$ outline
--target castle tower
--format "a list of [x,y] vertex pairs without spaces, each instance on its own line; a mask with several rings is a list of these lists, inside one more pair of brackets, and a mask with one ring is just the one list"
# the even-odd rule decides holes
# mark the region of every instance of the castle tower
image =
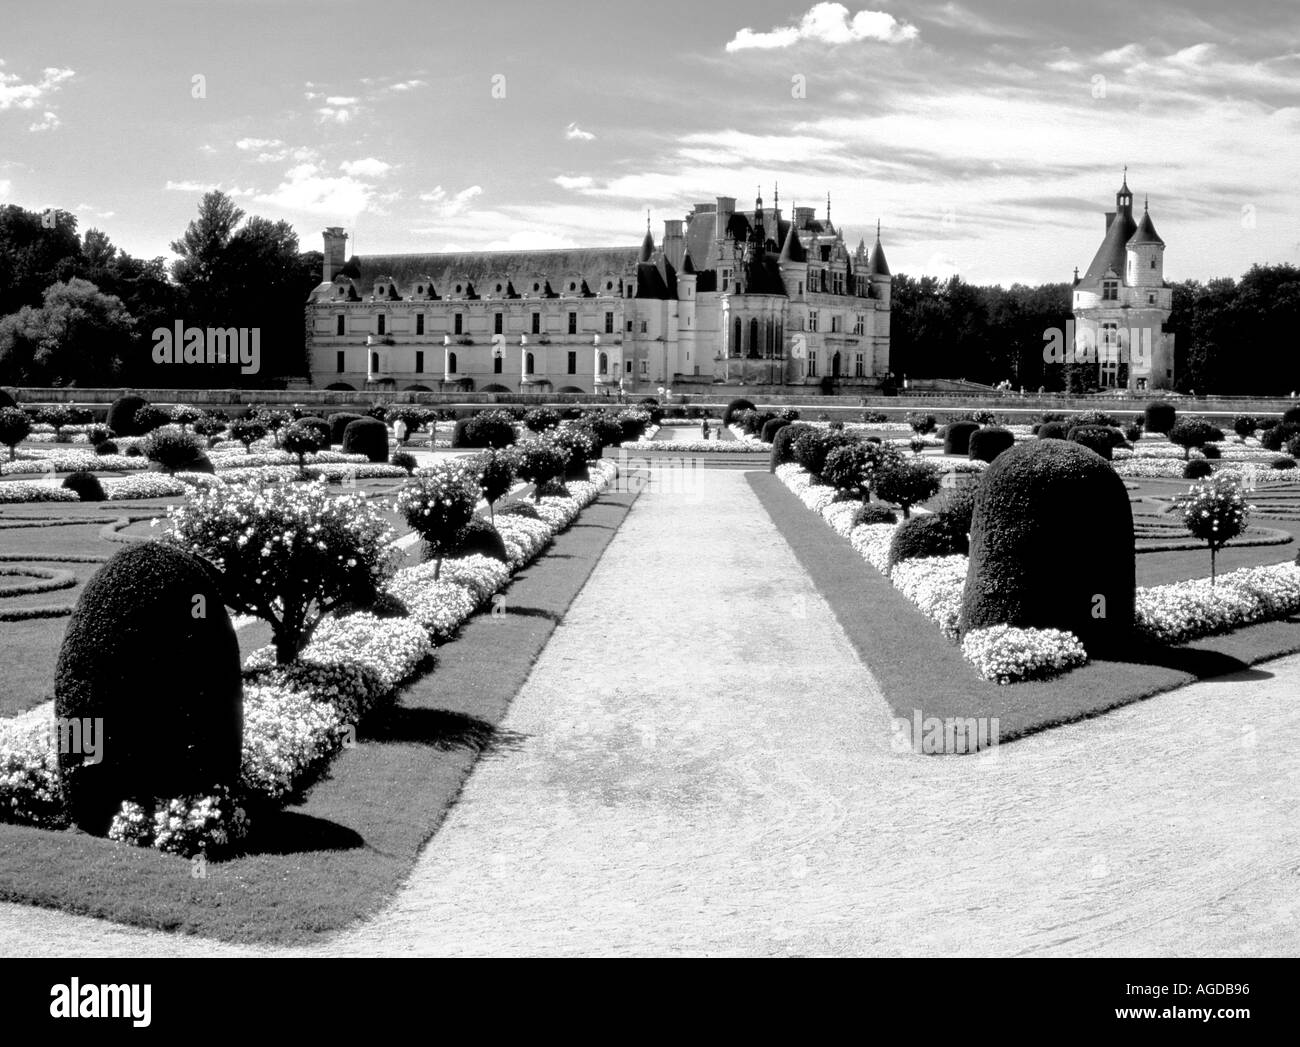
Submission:
[[880,224],[878,220],[877,236],[867,264],[867,270],[871,288],[871,296],[880,299],[887,310],[890,303],[892,283],[892,275],[887,262],[881,241]]
[[1163,255],[1165,244],[1156,231],[1149,215],[1148,204],[1144,202],[1144,213],[1133,236],[1128,240],[1126,247],[1127,260],[1126,269],[1126,282],[1137,288],[1162,288],[1164,284],[1163,271]]
[[328,227],[323,232],[323,263],[322,282],[329,284],[346,263],[345,254],[345,248],[347,237],[342,227]]

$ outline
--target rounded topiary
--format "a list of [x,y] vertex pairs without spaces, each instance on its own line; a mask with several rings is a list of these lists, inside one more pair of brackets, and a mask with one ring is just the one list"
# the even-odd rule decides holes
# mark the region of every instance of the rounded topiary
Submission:
[[326,420],[330,428],[330,445],[342,445],[344,432],[350,422],[357,420],[365,416],[352,412],[337,412],[329,415]]
[[60,773],[72,820],[87,831],[102,834],[125,798],[148,803],[154,799],[210,794],[218,786],[234,786],[239,780],[242,740],[241,660],[236,636],[225,607],[216,572],[205,560],[166,542],[150,541],[132,544],[114,555],[87,583],[68,624],[55,672],[55,713],[61,723],[96,724],[97,754],[61,750],[58,755]]
[[760,433],[760,438],[762,442],[771,444],[779,431],[791,424],[790,420],[779,417],[775,417],[770,419],[764,423]]
[[387,462],[389,453],[388,429],[385,423],[369,417],[358,417],[347,424],[343,430],[342,449],[344,453],[363,454],[372,462],[378,463]]
[[1122,480],[1100,455],[1075,442],[1041,440],[1021,444],[1005,452],[984,472],[976,495],[970,533],[970,564],[963,594],[960,633],[999,624],[1035,628],[1055,628],[1074,632],[1091,655],[1120,648],[1132,638],[1135,595],[1134,528],[1128,493]]
[[1276,458],[1270,464],[1271,468],[1277,470],[1287,470],[1296,468],[1297,462],[1291,458]]
[[143,453],[138,445],[132,444],[126,448],[124,454],[128,457],[141,457]]
[[399,450],[394,452],[390,459],[390,464],[397,467],[404,469],[410,476],[418,466],[418,461],[413,454],[408,452]]
[[968,551],[968,541],[966,533],[955,526],[952,520],[935,514],[906,518],[893,535],[888,554],[888,564],[890,568],[900,561],[906,560],[964,554]]
[[854,511],[852,526],[879,524],[896,524],[898,519],[897,513],[890,507],[877,503],[864,503]]
[[451,440],[451,444],[452,448],[464,448],[469,446],[466,442],[468,438],[468,427],[470,419],[466,418],[462,418],[455,423]]
[[999,427],[984,427],[971,434],[968,443],[968,452],[970,459],[991,462],[1001,453],[1014,445],[1015,439],[1012,431]]
[[62,482],[62,487],[74,491],[83,502],[96,502],[105,500],[106,496],[101,484],[95,474],[86,470],[77,470],[68,475]]
[[195,434],[172,427],[151,432],[140,445],[143,454],[170,474],[179,471],[193,471],[200,457],[204,457],[204,442]]
[[94,450],[97,455],[115,455],[119,453],[119,449],[117,444],[113,440],[109,439],[95,445]]
[[172,419],[169,411],[153,404],[146,404],[137,410],[132,418],[132,424],[136,435],[143,435],[151,433],[158,429],[171,424]]
[[722,415],[722,424],[725,426],[730,424],[735,420],[734,416],[739,414],[747,410],[755,410],[757,405],[745,398],[736,398],[729,402]]
[[967,456],[969,452],[969,443],[971,435],[980,429],[979,423],[971,421],[956,421],[947,425],[944,432],[944,438],[943,453],[949,455]]
[[1283,414],[1281,420],[1281,424],[1300,425],[1300,406],[1287,409]]
[[501,536],[493,524],[479,516],[475,516],[461,533],[461,537],[453,555],[462,556],[478,554],[509,563],[509,556]]
[[319,434],[318,445],[321,449],[330,447],[331,433],[331,428],[330,424],[318,416],[305,415],[296,420],[298,424],[314,429]]
[[7,390],[0,388],[0,409],[7,407],[15,407],[17,402],[14,396],[10,394]]
[[1065,423],[1061,421],[1044,422],[1037,430],[1037,434],[1038,439],[1057,439],[1064,440],[1068,438],[1069,429]]
[[1176,421],[1176,409],[1172,404],[1159,402],[1148,403],[1144,411],[1144,429],[1149,432],[1162,433],[1168,433],[1173,427]]
[[1184,479],[1200,479],[1212,474],[1213,468],[1208,461],[1201,459],[1189,461],[1185,464],[1182,475]]
[[1260,444],[1264,449],[1275,452],[1279,451],[1295,436],[1300,433],[1300,425],[1278,423],[1273,425],[1261,426]]
[[[1201,454],[1207,459],[1219,459],[1223,456],[1219,447],[1212,443],[1208,443],[1200,448]],[[1292,444],[1288,446],[1288,453],[1295,455],[1300,451],[1300,444],[1297,440],[1293,439]]]
[[794,460],[793,444],[803,433],[813,431],[813,427],[804,423],[792,423],[779,429],[773,438],[769,464],[769,472],[775,472],[776,467]]
[[1126,426],[1122,429],[1122,433],[1126,441],[1130,443],[1136,443],[1141,439],[1142,433],[1141,427],[1135,423]]
[[147,406],[148,402],[143,397],[132,395],[126,395],[115,399],[109,408],[106,421],[107,426],[120,436],[144,435],[135,425],[135,416],[140,408]]
[[1093,425],[1080,425],[1070,429],[1067,438],[1071,442],[1078,443],[1088,448],[1107,460],[1111,460],[1114,448],[1122,441],[1122,435],[1116,430],[1108,427]]
[[510,415],[505,412],[497,410],[483,412],[457,423],[453,433],[452,447],[504,449],[514,443],[516,438],[514,425]]
[[200,453],[197,457],[184,471],[192,473],[215,474],[216,470],[214,465],[206,453]]

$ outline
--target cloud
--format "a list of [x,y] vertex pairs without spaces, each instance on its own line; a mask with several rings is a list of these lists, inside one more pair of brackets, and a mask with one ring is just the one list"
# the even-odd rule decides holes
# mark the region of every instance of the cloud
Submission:
[[410,79],[412,80],[396,82],[386,89],[393,92],[403,92],[413,90],[419,87],[428,86],[426,81],[418,79]]
[[50,111],[45,111],[41,119],[29,125],[29,131],[36,132],[55,129],[59,126],[61,122],[56,114]]
[[353,177],[327,175],[315,163],[301,163],[289,169],[280,185],[273,192],[257,194],[254,198],[255,202],[277,206],[289,211],[329,216],[347,220],[367,209],[373,188]]
[[6,201],[9,199],[12,187],[12,182],[9,180],[0,180],[0,201]]
[[565,132],[566,139],[573,140],[591,141],[596,138],[595,134],[586,131],[582,129],[574,122],[567,125]]
[[12,108],[23,109],[32,109],[46,100],[49,95],[57,91],[63,83],[75,75],[74,70],[54,67],[48,67],[43,70],[40,80],[33,82],[26,82],[17,74],[7,74],[0,71],[0,111]]
[[379,177],[384,175],[392,169],[392,165],[388,163],[373,157],[368,157],[354,161],[345,161],[340,164],[340,168],[348,175],[360,178],[369,177]]
[[355,112],[346,108],[320,107],[317,112],[322,122],[348,123],[352,118]]
[[577,190],[590,189],[594,184],[594,179],[590,176],[570,176],[560,175],[553,179],[554,183],[562,188],[572,190]]
[[178,181],[168,180],[163,189],[170,191],[195,192],[207,192],[215,190],[219,190],[232,197],[247,197],[253,195],[253,190],[235,187],[227,188],[219,183],[207,183],[194,180],[186,180]]
[[915,39],[919,31],[911,24],[899,21],[886,12],[863,9],[850,17],[849,9],[840,3],[822,2],[815,5],[804,14],[798,26],[777,27],[767,32],[756,32],[748,27],[740,29],[724,49],[729,52],[750,49],[775,49],[789,47],[801,41],[811,41],[831,45],[869,40],[892,43]]
[[243,151],[258,150],[281,146],[284,143],[278,139],[272,139],[247,137],[239,139],[235,142],[236,148]]
[[482,193],[482,186],[474,185],[454,194],[448,194],[442,186],[438,186],[430,192],[420,194],[420,200],[434,205],[435,212],[442,218],[455,217],[465,212],[476,197]]

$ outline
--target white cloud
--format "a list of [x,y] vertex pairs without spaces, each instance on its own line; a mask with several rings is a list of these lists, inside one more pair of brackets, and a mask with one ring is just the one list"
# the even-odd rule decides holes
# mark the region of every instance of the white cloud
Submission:
[[43,70],[40,80],[33,82],[26,82],[17,74],[0,73],[0,111],[12,108],[25,109],[33,109],[51,94],[58,90],[61,84],[75,75],[74,70],[52,67]]
[[353,113],[350,109],[343,108],[319,107],[317,112],[323,122],[347,123],[352,119]]
[[572,239],[543,229],[532,229],[514,232],[503,239],[490,240],[480,249],[491,251],[539,250],[577,247],[581,245]]
[[369,177],[379,177],[384,175],[392,169],[392,165],[388,163],[373,157],[368,157],[354,161],[345,161],[340,164],[340,168],[349,175],[360,178]]
[[403,92],[413,90],[419,87],[427,86],[427,82],[419,79],[413,79],[411,80],[398,82],[391,85],[388,90],[395,92]]
[[257,194],[254,202],[274,205],[289,211],[334,217],[343,220],[350,220],[366,209],[370,201],[371,187],[350,176],[332,176],[324,173],[313,163],[301,163],[289,169],[280,185],[273,192]]
[[831,45],[868,40],[891,43],[914,39],[919,34],[915,26],[898,20],[886,12],[863,9],[850,17],[849,9],[841,3],[823,2],[815,5],[806,12],[797,26],[782,26],[766,32],[756,32],[748,27],[742,28],[726,46],[728,52],[750,49],[774,49],[788,47],[805,40]]
[[238,140],[235,144],[238,149],[244,151],[255,150],[261,150],[279,146],[283,144],[281,140],[277,139],[257,138],[247,137]]
[[456,217],[466,211],[475,198],[483,192],[481,186],[474,185],[454,194],[448,194],[442,186],[437,186],[430,192],[420,194],[420,200],[434,205],[434,211],[442,218]]
[[571,176],[559,175],[552,180],[560,187],[566,189],[575,190],[590,189],[594,184],[594,179],[590,176]]
[[326,103],[331,106],[351,106],[356,104],[359,100],[357,97],[347,96],[330,96],[326,98]]
[[567,125],[565,132],[566,139],[573,140],[590,141],[596,138],[595,134],[589,132],[582,129],[574,122]]
[[55,129],[59,126],[61,122],[56,114],[50,111],[45,111],[41,119],[29,125],[29,131],[36,132]]
[[166,191],[201,192],[205,193],[214,190],[219,190],[233,197],[247,197],[253,195],[253,190],[234,187],[227,188],[219,183],[207,183],[194,180],[186,180],[178,181],[168,180],[164,187]]
[[12,182],[9,180],[0,180],[0,201],[6,201],[9,199],[12,187]]

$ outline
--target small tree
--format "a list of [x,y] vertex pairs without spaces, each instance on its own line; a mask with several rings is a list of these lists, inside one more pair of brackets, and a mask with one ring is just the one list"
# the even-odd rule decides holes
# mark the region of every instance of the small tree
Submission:
[[516,452],[516,461],[517,473],[521,480],[534,484],[534,502],[540,502],[543,488],[549,483],[563,476],[567,465],[567,456],[563,451],[549,443],[534,441],[520,446]]
[[180,404],[172,407],[170,413],[172,422],[180,426],[183,431],[187,425],[192,425],[204,417],[204,412],[190,405]]
[[911,428],[920,436],[933,432],[938,424],[935,415],[920,413],[912,413],[907,416],[907,421]]
[[274,436],[276,445],[280,447],[280,431],[289,425],[292,420],[289,414],[281,410],[267,409],[257,413],[253,419],[264,426],[265,430]]
[[1242,442],[1253,434],[1258,427],[1258,421],[1255,417],[1246,415],[1235,417],[1233,424],[1234,431]]
[[1190,450],[1222,438],[1222,432],[1215,427],[1203,421],[1179,419],[1168,432],[1168,440],[1184,449],[1185,460],[1190,459]]
[[204,413],[192,422],[194,432],[207,440],[208,447],[212,447],[215,437],[226,430],[227,426],[225,422],[218,418]]
[[1215,584],[1217,551],[1244,530],[1252,507],[1246,503],[1239,480],[1234,474],[1218,473],[1204,483],[1192,485],[1183,501],[1183,517],[1185,526],[1193,536],[1206,542],[1210,550],[1211,564],[1211,585]]
[[54,428],[55,442],[64,442],[64,437],[62,431],[64,427],[73,424],[72,413],[68,407],[63,405],[55,405],[41,408],[37,416],[39,422],[50,425]]
[[941,484],[939,473],[933,464],[922,459],[912,459],[895,463],[884,469],[876,476],[874,485],[877,496],[882,500],[897,505],[902,510],[905,519],[910,517],[910,508],[934,496],[939,491]]
[[204,442],[195,434],[172,428],[153,430],[141,443],[140,447],[143,454],[169,474],[191,468],[203,457]]
[[530,410],[524,415],[524,424],[531,431],[535,433],[543,433],[559,426],[560,420],[559,413],[548,407],[538,407]]
[[297,456],[300,474],[306,478],[305,459],[306,455],[318,451],[321,443],[321,433],[316,427],[295,421],[283,428],[280,434],[280,446],[287,452]]
[[514,484],[516,476],[516,468],[515,455],[509,450],[489,450],[473,459],[482,498],[488,503],[493,524],[495,520],[495,502],[508,493]]
[[271,625],[278,664],[287,664],[296,659],[322,618],[339,605],[373,605],[394,566],[388,544],[393,534],[376,506],[359,493],[331,495],[322,479],[309,485],[284,482],[262,486],[230,484],[197,491],[189,504],[171,509],[175,541],[211,561],[222,574],[225,599],[239,612],[261,618]]
[[233,421],[229,428],[231,438],[244,445],[247,453],[251,453],[251,445],[264,437],[267,433],[267,427],[261,422],[253,418]]
[[425,541],[428,552],[435,560],[435,582],[439,577],[443,556],[455,549],[473,517],[479,494],[478,478],[471,463],[458,461],[445,463],[419,476],[413,477],[400,488],[394,502],[408,523]]
[[28,437],[32,428],[32,421],[25,412],[15,407],[0,408],[0,442],[9,447],[10,462],[16,459],[16,446]]

